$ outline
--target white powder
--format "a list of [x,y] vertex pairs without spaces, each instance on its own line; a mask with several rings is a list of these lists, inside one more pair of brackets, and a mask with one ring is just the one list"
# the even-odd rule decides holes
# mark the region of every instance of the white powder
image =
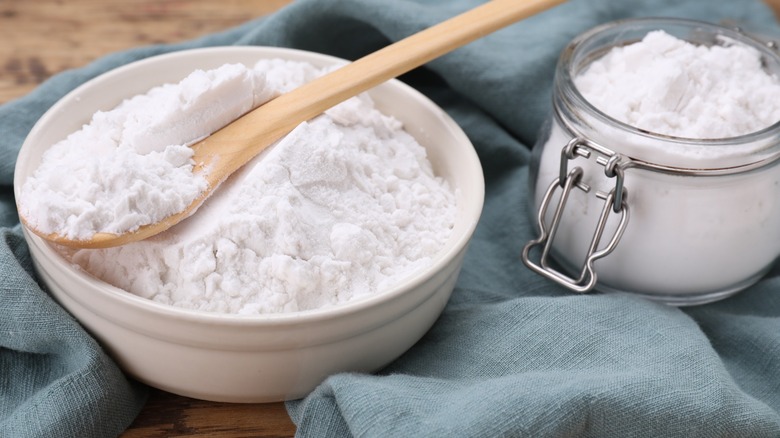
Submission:
[[185,208],[208,186],[203,176],[192,174],[192,151],[188,145],[220,128],[250,109],[268,100],[272,94],[265,84],[264,74],[234,63],[206,72],[197,70],[178,84],[167,84],[127,100],[113,110],[96,113],[87,125],[47,150],[38,169],[25,183],[21,191],[19,206],[21,214],[31,226],[45,233],[56,233],[70,239],[87,240],[97,232],[120,233],[134,230],[143,225],[156,222]]
[[726,138],[751,133],[776,123],[780,118],[780,107],[774,103],[780,101],[780,82],[762,70],[760,53],[756,49],[742,45],[718,46],[709,47],[692,44],[669,35],[662,31],[655,31],[647,34],[640,42],[612,49],[607,55],[591,64],[586,71],[574,78],[577,88],[589,102],[610,116],[629,125],[655,133],[687,138]]
[[[175,306],[223,313],[254,314],[289,312],[326,307],[376,293],[429,264],[433,256],[441,250],[454,225],[456,204],[454,194],[445,181],[434,175],[425,150],[403,129],[400,122],[377,111],[368,95],[361,95],[337,106],[298,128],[223,184],[196,214],[162,235],[140,242],[103,250],[79,250],[72,255],[73,261],[102,280],[138,295]],[[307,64],[276,60],[260,62],[254,69],[267,94],[288,91],[320,73]],[[174,136],[172,143],[183,142]]]

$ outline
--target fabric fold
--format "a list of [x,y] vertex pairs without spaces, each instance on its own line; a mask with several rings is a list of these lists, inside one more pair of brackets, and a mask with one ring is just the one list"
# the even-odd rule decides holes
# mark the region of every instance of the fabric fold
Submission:
[[0,436],[16,437],[91,436],[116,436],[130,424],[145,402],[147,388],[126,378],[115,364],[101,348],[70,315],[57,305],[41,288],[35,280],[31,259],[19,227],[0,229],[0,300],[3,314],[0,320]]

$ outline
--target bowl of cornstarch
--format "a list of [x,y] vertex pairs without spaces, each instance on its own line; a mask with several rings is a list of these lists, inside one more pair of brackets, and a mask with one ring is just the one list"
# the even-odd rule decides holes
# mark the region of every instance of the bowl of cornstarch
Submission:
[[[302,124],[231,177],[188,219],[156,237],[114,248],[76,249],[56,246],[24,230],[37,271],[55,299],[81,322],[129,375],[152,386],[189,397],[227,402],[267,402],[301,398],[335,372],[374,372],[404,353],[430,328],[449,299],[483,206],[484,182],[479,159],[465,134],[445,112],[413,88],[394,80],[340,104]],[[96,229],[130,229],[148,219],[127,214],[132,204],[149,203],[162,216],[180,207],[199,183],[185,177],[193,165],[189,146],[255,107],[343,64],[343,60],[309,52],[269,47],[218,47],[175,52],[138,61],[92,79],[60,100],[36,124],[19,151],[14,183],[19,210],[40,219],[35,226],[55,228],[76,237],[90,235]]]

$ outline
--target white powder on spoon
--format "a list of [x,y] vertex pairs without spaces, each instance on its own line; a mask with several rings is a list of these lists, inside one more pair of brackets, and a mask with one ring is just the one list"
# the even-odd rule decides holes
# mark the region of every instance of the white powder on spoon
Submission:
[[95,113],[91,121],[81,129],[47,150],[38,169],[23,185],[19,202],[20,213],[32,227],[45,233],[55,233],[70,239],[85,240],[100,232],[119,234],[162,219],[183,209],[208,186],[203,176],[192,173],[192,151],[187,145],[210,134],[245,112],[270,98],[263,75],[241,65],[226,65],[217,70],[195,72],[179,83],[161,86],[127,100],[114,109]]
[[756,49],[740,44],[706,47],[678,39],[662,31],[655,31],[647,34],[640,42],[612,49],[603,57],[591,63],[586,70],[575,78],[576,87],[590,103],[611,117],[637,128],[660,134],[696,139],[728,138],[755,132],[780,120],[780,81],[762,70],[760,55]]
[[[400,122],[377,111],[367,94],[346,101],[298,128],[227,181],[194,216],[159,236],[125,246],[101,250],[78,250],[71,258],[85,270],[107,282],[138,295],[175,306],[224,313],[253,314],[289,312],[327,307],[382,290],[430,263],[432,257],[441,250],[454,224],[456,204],[454,194],[445,181],[434,175],[424,149],[403,129]],[[289,90],[321,73],[307,64],[277,60],[260,62],[248,76],[263,87],[260,94],[267,97]],[[177,144],[192,140],[173,137],[168,141]]]

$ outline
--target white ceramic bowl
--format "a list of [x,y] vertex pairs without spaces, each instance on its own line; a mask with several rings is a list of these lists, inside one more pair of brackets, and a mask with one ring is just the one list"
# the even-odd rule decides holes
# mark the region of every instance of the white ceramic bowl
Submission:
[[[430,268],[407,279],[398,286],[363,299],[332,308],[254,317],[214,314],[171,307],[136,296],[102,282],[70,264],[44,240],[24,230],[39,276],[60,304],[70,311],[99,341],[126,372],[142,382],[170,392],[201,399],[236,402],[264,402],[301,398],[331,374],[346,371],[374,372],[389,363],[417,342],[436,320],[450,296],[483,205],[484,183],[480,163],[471,143],[459,127],[439,107],[413,89],[394,79],[370,91],[379,109],[400,119],[409,131],[426,148],[436,173],[457,189],[458,217],[451,237]],[[307,61],[319,67],[344,62],[334,57],[296,50],[261,47],[218,47],[177,52],[132,63],[91,80],[64,97],[45,114],[32,129],[19,154],[14,181],[17,198],[23,181],[35,170],[45,149],[86,123],[97,109],[108,110],[124,99],[166,82],[177,82],[193,70],[213,68],[229,62],[241,62],[250,65],[264,57]]]

